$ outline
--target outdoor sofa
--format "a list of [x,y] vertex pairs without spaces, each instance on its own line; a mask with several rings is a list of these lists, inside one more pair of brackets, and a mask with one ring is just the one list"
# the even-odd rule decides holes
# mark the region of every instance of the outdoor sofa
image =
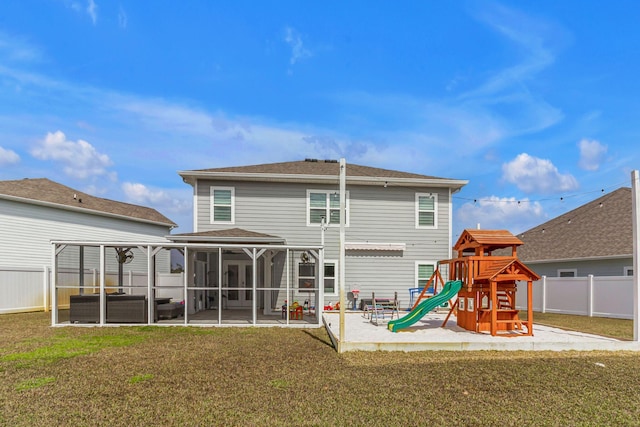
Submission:
[[[145,295],[111,294],[106,295],[106,323],[147,323],[147,300]],[[89,295],[70,295],[70,323],[100,323],[100,294],[91,294]]]

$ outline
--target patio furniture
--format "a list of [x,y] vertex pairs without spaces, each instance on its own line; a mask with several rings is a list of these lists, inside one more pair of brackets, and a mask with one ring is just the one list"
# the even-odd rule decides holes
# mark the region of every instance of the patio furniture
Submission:
[[147,323],[147,301],[145,295],[107,295],[107,302],[106,323]]
[[302,320],[303,318],[303,307],[299,305],[300,306],[295,307],[291,307],[289,311],[289,316],[290,320]]
[[100,302],[99,295],[70,295],[70,323],[100,323]]
[[[147,323],[147,301],[145,295],[122,295],[108,294],[106,297],[106,323]],[[70,323],[100,323],[100,294],[92,294],[90,295],[70,295]]]
[[178,302],[170,302],[168,303],[158,304],[156,310],[156,314],[159,320],[166,320],[175,318],[180,317],[184,315],[184,305]]
[[391,321],[395,315],[399,319],[399,302],[397,298],[397,292],[394,292],[394,299],[392,300],[385,299],[384,301],[375,298],[375,293],[372,293],[372,304],[369,310],[369,318],[370,322],[378,325],[388,314]]

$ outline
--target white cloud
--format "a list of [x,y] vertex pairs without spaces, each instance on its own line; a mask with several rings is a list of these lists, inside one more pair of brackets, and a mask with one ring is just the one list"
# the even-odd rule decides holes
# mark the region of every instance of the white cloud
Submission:
[[290,27],[286,27],[284,41],[290,46],[291,50],[290,64],[293,65],[297,62],[302,59],[308,58],[312,56],[312,52],[305,47],[302,40],[301,36],[294,28]]
[[521,61],[491,76],[481,87],[470,93],[466,96],[475,95],[493,94],[507,90],[517,90],[527,92],[524,83],[531,80],[539,73],[554,63],[556,54],[570,38],[567,31],[548,20],[544,20],[495,3],[481,6],[476,16],[488,25],[495,31],[517,46],[518,50],[523,53]]
[[178,190],[153,189],[141,183],[123,182],[122,189],[128,201],[137,204],[152,207],[162,213],[168,215],[172,214],[182,216],[190,215],[192,210],[192,193],[186,188]]
[[544,218],[544,214],[543,209],[539,202],[531,201],[527,199],[518,200],[512,197],[508,198],[495,196],[491,196],[476,201],[463,204],[455,213],[456,221],[456,225],[460,227],[459,233],[462,229],[471,228],[476,228],[478,224],[483,229],[506,229],[515,234],[530,228],[534,225],[540,223]]
[[87,6],[86,10],[87,12],[91,18],[93,24],[95,25],[97,21],[97,10],[98,6],[96,4],[94,0],[88,0]]
[[580,152],[579,166],[583,169],[591,171],[598,170],[607,152],[608,147],[595,140],[582,139],[578,144]]
[[538,92],[527,87],[540,73],[553,65],[555,61],[556,52],[568,37],[563,29],[552,24],[497,4],[483,5],[477,16],[507,40],[515,45],[518,51],[522,53],[520,60],[507,67],[489,73],[489,78],[478,86],[460,95],[460,99],[465,104],[470,104],[489,111],[501,111],[501,115],[511,130],[511,134],[535,132],[552,126],[564,118],[562,111],[551,105],[541,97],[534,95]]
[[19,162],[20,160],[20,156],[12,150],[3,148],[4,147],[0,147],[0,165],[6,165],[15,164]]
[[24,39],[10,35],[0,31],[0,56],[1,62],[34,62],[39,61],[42,57],[41,51]]
[[123,190],[128,199],[140,204],[150,203],[153,204],[169,201],[170,197],[165,191],[161,190],[153,191],[146,186],[140,183],[135,183],[125,182],[121,185]]
[[66,174],[73,177],[83,179],[92,176],[111,175],[107,169],[112,163],[108,155],[100,153],[89,143],[83,140],[79,140],[76,142],[67,140],[64,133],[60,131],[46,133],[46,137],[42,140],[31,150],[31,154],[36,158],[42,160],[51,160],[62,163]]
[[126,13],[124,9],[120,5],[118,13],[118,23],[121,28],[125,29],[127,26],[128,22],[128,18]]
[[503,177],[506,181],[516,185],[519,189],[527,193],[538,192],[545,193],[549,193],[573,190],[578,189],[578,181],[570,174],[561,174],[550,160],[537,158],[523,152],[510,162],[503,164],[502,168],[503,172]]

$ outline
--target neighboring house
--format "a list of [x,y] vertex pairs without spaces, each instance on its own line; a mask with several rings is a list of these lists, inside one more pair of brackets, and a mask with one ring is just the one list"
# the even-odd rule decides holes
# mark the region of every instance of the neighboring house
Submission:
[[[170,235],[175,242],[190,243],[258,245],[319,246],[325,239],[323,296],[325,305],[339,301],[338,276],[340,204],[339,182],[340,166],[337,161],[308,159],[303,161],[184,171],[178,173],[193,189],[194,211],[193,233]],[[373,291],[377,297],[390,298],[397,292],[403,306],[409,303],[409,288],[421,286],[429,279],[439,260],[451,258],[452,241],[452,194],[460,190],[468,181],[375,168],[346,163],[345,287],[347,291],[359,290],[361,298],[370,298]],[[217,288],[219,277],[223,282],[225,303],[230,307],[257,307],[277,310],[288,296],[276,290],[283,287],[283,270],[288,268],[295,272],[290,298],[301,302],[318,293],[316,257],[305,252],[290,256],[288,252],[266,251],[256,269],[251,271],[250,251],[238,249],[212,253],[196,253],[186,263],[202,286]],[[254,271],[260,276],[258,280],[259,301],[255,302],[249,284]]]
[[519,258],[541,276],[554,277],[581,277],[590,275],[599,276],[633,276],[632,194],[631,189],[623,187],[518,235],[524,243],[518,250]]
[[[43,283],[47,280],[42,278],[51,267],[52,257],[52,240],[97,242],[158,241],[167,242],[166,237],[176,224],[156,210],[146,207],[95,197],[44,178],[0,181],[0,302],[0,312],[42,310],[46,300]],[[141,257],[126,266],[126,270],[140,269],[146,273],[146,260]],[[106,267],[118,268],[114,253],[106,259]],[[171,262],[166,256],[160,271],[169,271]],[[39,283],[33,284],[33,279],[28,279],[29,273],[34,277],[40,276]],[[63,268],[65,260],[61,257],[58,268]],[[87,257],[96,256],[88,253]]]

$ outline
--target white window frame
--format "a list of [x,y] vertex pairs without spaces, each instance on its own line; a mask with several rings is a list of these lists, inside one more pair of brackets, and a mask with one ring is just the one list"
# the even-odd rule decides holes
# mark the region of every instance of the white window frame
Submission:
[[[233,187],[212,186],[210,189],[210,224],[235,224],[235,188]],[[231,191],[231,221],[215,221],[214,217],[215,205],[215,200],[214,195],[216,190]]]
[[[623,275],[629,277],[633,277],[633,270],[633,266],[626,266],[624,267],[623,268]],[[628,274],[631,272],[632,274]]]
[[564,276],[565,278],[572,277],[578,277],[577,270],[578,269],[558,269],[557,272],[557,277],[564,277],[560,275],[562,274],[560,273],[565,273],[570,272],[568,273],[573,273],[573,276]]
[[[334,266],[334,277],[333,275],[334,283],[334,290],[331,294],[326,291],[326,286],[324,286],[324,295],[327,296],[336,296],[339,294],[338,283],[338,261],[336,260],[325,260],[324,262],[326,267],[327,264],[333,264]],[[324,276],[325,282],[326,280],[327,276]]]
[[[326,292],[326,287],[324,287],[324,296],[338,296],[338,260],[325,260],[323,265],[334,264],[334,276],[332,277],[334,280],[334,290],[331,294]],[[297,261],[295,275],[296,293],[300,295],[308,295],[314,292],[301,291],[300,292],[299,282],[300,277],[308,277],[306,276],[300,276],[300,264],[306,264],[301,261]],[[314,264],[316,267],[314,267],[314,281],[315,282],[318,272],[315,270],[318,264],[317,260],[313,262],[309,261],[308,264]],[[328,276],[324,276],[325,281]],[[314,284],[314,290],[315,292],[315,283]]]
[[[438,193],[415,193],[415,225],[416,229],[438,229]],[[420,197],[432,197],[434,200],[434,207],[433,211],[434,217],[434,225],[420,225],[420,215],[419,201]]]
[[[331,209],[330,206],[330,194],[338,194],[338,191],[332,190],[323,190],[307,189],[306,196],[306,216],[307,226],[316,227],[320,227],[322,223],[311,223],[311,214],[310,197],[311,193],[321,193],[325,194],[327,204],[325,208],[325,218],[326,226],[331,227],[338,227],[340,223],[329,223],[329,217]],[[349,205],[349,191],[346,191],[346,196],[345,207],[346,211],[345,224],[348,228],[350,222]]]
[[[424,278],[420,278],[419,275],[419,267],[422,265],[431,265],[433,268],[434,273],[437,268],[437,262],[433,261],[416,261],[415,264],[415,273],[414,277],[415,277],[414,283],[416,288],[420,288],[419,280],[427,280],[431,277]],[[436,283],[433,284],[434,288],[434,292]]]

